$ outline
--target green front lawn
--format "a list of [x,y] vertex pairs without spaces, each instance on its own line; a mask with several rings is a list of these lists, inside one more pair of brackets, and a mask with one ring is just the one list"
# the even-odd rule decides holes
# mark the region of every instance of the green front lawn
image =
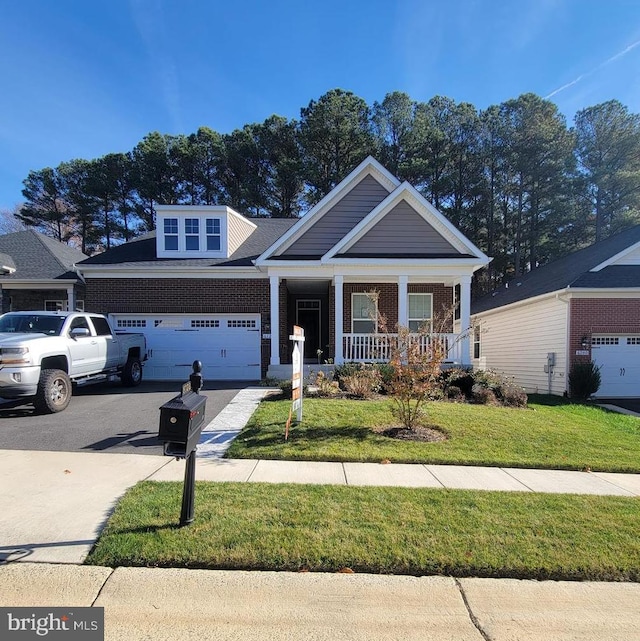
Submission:
[[637,498],[423,489],[197,482],[194,523],[178,528],[182,485],[178,483],[143,482],[130,490],[120,502],[87,562],[95,565],[205,568],[216,569],[338,571],[348,569],[356,572],[588,580],[640,580],[640,543],[637,528],[640,518],[640,502]]
[[316,399],[305,399],[302,424],[291,428],[288,441],[284,440],[285,425],[291,403],[287,401],[268,401],[261,403],[246,427],[232,444],[227,454],[228,458],[239,458],[379,462],[386,459],[392,462],[498,466],[626,472],[640,472],[640,418],[610,412],[594,406],[566,403],[556,397],[531,397],[527,410],[441,402],[428,403],[429,422],[448,434],[448,440],[430,443],[396,440],[375,433],[372,428],[397,425],[389,410],[389,402]]

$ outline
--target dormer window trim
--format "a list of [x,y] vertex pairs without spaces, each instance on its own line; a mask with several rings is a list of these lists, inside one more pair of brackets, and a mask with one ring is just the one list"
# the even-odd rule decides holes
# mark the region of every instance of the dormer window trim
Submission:
[[158,239],[156,244],[158,258],[226,258],[228,250],[228,224],[227,215],[223,212],[199,211],[177,212],[170,211],[157,214]]

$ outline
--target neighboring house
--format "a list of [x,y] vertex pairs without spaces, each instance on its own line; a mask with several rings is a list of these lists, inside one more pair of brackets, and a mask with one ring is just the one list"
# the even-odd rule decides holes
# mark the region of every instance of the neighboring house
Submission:
[[[456,327],[469,328],[471,276],[490,260],[409,184],[401,182],[369,156],[301,219],[249,219],[224,206],[156,206],[156,232],[83,261],[81,268],[87,284],[87,309],[111,313],[118,328],[145,332],[150,354],[145,369],[146,379],[185,379],[195,358],[203,361],[205,379],[257,379],[267,374],[283,379],[291,374],[291,335],[294,324],[305,329],[304,358],[307,363],[381,360],[378,315],[384,315],[390,332],[399,325],[413,327],[433,321],[444,308],[451,309],[458,290],[459,316]],[[447,360],[469,364],[469,337],[459,340],[451,319],[444,337],[451,349]]]
[[30,229],[0,236],[0,287],[2,294],[2,312],[26,310],[54,310],[83,309],[85,289],[83,281],[74,265],[88,257],[76,249]]
[[600,368],[602,382],[597,397],[640,397],[640,225],[538,268],[472,303],[472,318],[477,324],[473,347],[474,366],[496,370],[511,376],[529,392],[561,394],[568,390],[568,374],[575,362],[593,360]]

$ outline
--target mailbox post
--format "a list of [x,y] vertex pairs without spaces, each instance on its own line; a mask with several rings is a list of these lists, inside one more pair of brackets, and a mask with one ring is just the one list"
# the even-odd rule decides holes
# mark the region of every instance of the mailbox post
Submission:
[[204,424],[206,397],[199,395],[198,391],[202,388],[201,361],[193,361],[193,371],[188,382],[183,385],[181,393],[160,407],[160,420],[158,438],[164,445],[164,455],[173,456],[177,459],[186,458],[180,523],[181,527],[194,521],[195,485],[195,467],[196,449]]

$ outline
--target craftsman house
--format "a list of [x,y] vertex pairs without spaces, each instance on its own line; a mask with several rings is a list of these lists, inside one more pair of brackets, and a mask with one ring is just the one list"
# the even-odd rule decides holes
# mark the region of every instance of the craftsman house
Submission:
[[476,327],[473,343],[473,366],[496,370],[509,375],[528,392],[563,394],[568,390],[568,375],[574,362],[592,360],[600,367],[601,385],[597,397],[640,397],[640,229],[639,225],[550,263],[514,280],[472,304],[472,314]]
[[442,337],[448,347],[447,361],[470,364],[470,345],[465,331],[470,324],[470,285],[473,272],[490,261],[410,184],[402,183],[370,156],[300,219],[248,218],[225,206],[156,206],[156,231],[84,261],[80,266],[87,283],[86,309],[110,313],[118,328],[146,333],[149,351],[144,377],[158,380],[185,379],[195,358],[203,362],[205,379],[255,380],[267,375],[283,378],[290,374],[290,336],[294,324],[304,327],[306,363],[384,360],[377,318],[386,317],[388,331],[394,332],[398,325],[414,328],[433,322],[447,310],[457,307],[456,320],[450,319]]

